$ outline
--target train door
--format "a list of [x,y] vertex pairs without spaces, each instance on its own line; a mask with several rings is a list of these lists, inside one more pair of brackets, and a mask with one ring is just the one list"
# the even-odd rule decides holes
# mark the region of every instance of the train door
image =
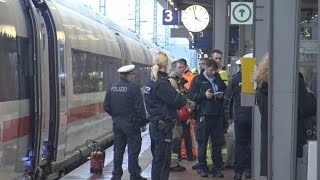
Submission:
[[39,145],[38,147],[40,159],[39,160],[39,165],[41,166],[49,164],[51,161],[56,160],[57,152],[57,142],[58,138],[59,122],[60,117],[59,115],[60,101],[59,77],[58,64],[59,64],[57,39],[57,35],[54,22],[50,11],[45,3],[46,2],[34,2],[37,8],[37,16],[39,20],[40,33],[40,37],[39,52],[41,55],[41,61],[39,61],[39,81],[41,112],[41,126],[39,130],[41,134],[39,138]]

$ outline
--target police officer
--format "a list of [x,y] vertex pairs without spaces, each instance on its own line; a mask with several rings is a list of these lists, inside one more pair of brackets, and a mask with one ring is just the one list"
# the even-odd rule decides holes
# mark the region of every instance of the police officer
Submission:
[[142,142],[140,128],[147,124],[146,115],[141,92],[139,87],[133,83],[134,79],[134,65],[128,65],[117,69],[120,74],[120,79],[108,88],[106,94],[104,102],[104,110],[112,116],[113,123],[114,143],[114,167],[112,180],[120,180],[123,173],[122,167],[123,157],[125,150],[126,145],[128,144],[128,164],[129,166],[130,180],[145,180],[147,179],[140,176],[141,169],[138,163],[138,156],[140,152]]
[[149,114],[150,125],[149,125],[151,141],[151,149],[153,158],[152,165],[151,180],[165,180],[169,179],[171,158],[172,136],[172,130],[174,126],[174,122],[178,119],[177,110],[184,106],[187,102],[186,98],[184,97],[173,88],[167,78],[168,57],[165,53],[159,52],[154,56],[152,69],[151,74],[151,78],[147,80],[144,89],[145,101],[147,110]]
[[211,150],[212,154],[212,161],[214,162],[213,173],[213,177],[223,178],[224,176],[222,172],[222,146],[224,142],[224,124],[223,101],[223,93],[226,87],[220,76],[218,72],[218,65],[216,61],[208,60],[206,64],[204,72],[197,76],[192,82],[189,92],[189,97],[197,103],[199,107],[197,111],[197,119],[198,121],[195,130],[196,137],[198,142],[198,168],[200,169],[200,173],[202,177],[208,177],[208,169],[206,159],[206,149],[208,142],[208,138],[210,137],[212,144]]
[[[246,178],[251,178],[251,139],[252,117],[252,107],[247,107],[241,106],[241,74],[242,76],[241,69],[238,73],[233,76],[226,90],[224,98],[225,116],[227,120],[231,123],[234,121],[235,125],[235,157],[234,168],[235,173],[234,180],[241,180],[243,173]],[[241,66],[240,59],[235,63]]]

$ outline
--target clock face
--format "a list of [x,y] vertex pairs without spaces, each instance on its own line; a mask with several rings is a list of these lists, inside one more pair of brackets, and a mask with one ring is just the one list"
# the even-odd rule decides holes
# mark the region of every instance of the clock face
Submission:
[[209,23],[209,14],[207,10],[203,7],[199,5],[194,5],[190,6],[182,12],[182,21],[184,25],[189,31],[194,32],[199,32],[205,29]]

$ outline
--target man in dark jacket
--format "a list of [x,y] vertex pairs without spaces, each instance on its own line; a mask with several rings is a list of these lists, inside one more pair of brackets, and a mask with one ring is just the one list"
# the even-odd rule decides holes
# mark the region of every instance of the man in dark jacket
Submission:
[[128,65],[117,69],[120,74],[120,80],[116,82],[108,88],[106,94],[104,102],[104,110],[112,116],[113,123],[114,145],[114,167],[112,180],[120,180],[123,173],[122,167],[123,157],[127,143],[129,148],[128,152],[129,166],[130,180],[145,180],[147,179],[140,176],[141,169],[138,163],[138,158],[141,148],[141,135],[140,128],[146,125],[146,115],[141,92],[138,86],[133,83],[134,79],[134,65]]
[[[235,126],[235,157],[234,168],[235,173],[234,180],[241,180],[243,173],[246,178],[251,178],[251,139],[252,117],[252,107],[245,107],[241,106],[241,74],[242,76],[241,69],[238,73],[233,76],[227,88],[224,97],[225,117],[231,124],[234,120]],[[236,63],[240,65],[239,59]]]
[[199,108],[197,114],[199,122],[198,121],[195,129],[197,141],[201,143],[198,144],[198,168],[200,169],[200,173],[202,177],[208,177],[208,172],[206,158],[206,149],[208,141],[209,136],[210,136],[212,144],[211,150],[212,154],[212,161],[214,162],[213,173],[213,177],[217,177],[221,178],[225,176],[221,173],[222,165],[222,155],[221,151],[224,140],[224,124],[223,101],[223,93],[226,87],[220,76],[218,72],[218,64],[214,61],[207,61],[206,66],[204,72],[197,76],[192,82],[191,86],[189,90],[189,95],[190,99],[194,101],[198,104]]

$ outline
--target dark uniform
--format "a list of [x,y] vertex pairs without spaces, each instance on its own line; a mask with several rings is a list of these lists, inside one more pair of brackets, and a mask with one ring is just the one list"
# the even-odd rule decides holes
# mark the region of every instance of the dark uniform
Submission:
[[[195,128],[195,133],[196,139],[198,143],[198,167],[201,171],[201,176],[208,176],[207,164],[206,159],[206,149],[208,141],[209,136],[210,136],[212,144],[211,150],[212,154],[212,160],[214,163],[213,172],[213,176],[217,176],[217,173],[221,173],[222,165],[222,146],[224,142],[224,125],[223,100],[213,97],[211,99],[207,99],[205,94],[208,89],[211,89],[212,92],[224,92],[226,87],[225,83],[222,80],[218,72],[214,74],[213,82],[217,89],[213,90],[212,84],[205,76],[201,71],[201,74],[195,77],[192,82],[191,86],[189,90],[189,95],[190,99],[194,101],[197,105],[197,124]],[[224,174],[219,174],[218,176],[222,177]]]
[[175,121],[178,119],[177,110],[184,106],[187,102],[186,98],[182,96],[172,87],[170,83],[167,79],[168,74],[160,71],[158,74],[158,80],[154,82],[150,78],[146,83],[144,89],[145,101],[147,110],[150,116],[149,117],[150,123],[149,128],[151,140],[151,149],[153,157],[152,163],[152,167],[151,180],[165,180],[169,179],[171,158],[172,134],[172,130],[174,126]]
[[236,175],[234,179],[241,179],[243,173],[245,172],[245,177],[250,177],[251,175],[250,171],[251,167],[251,139],[252,117],[252,107],[245,107],[241,106],[241,71],[233,76],[226,90],[224,97],[224,101],[225,113],[226,119],[233,119],[235,124],[235,160],[234,165],[235,169],[234,170]]
[[107,89],[104,104],[104,110],[112,116],[113,122],[114,144],[114,168],[113,172],[114,179],[120,179],[123,173],[122,167],[123,157],[125,150],[126,145],[128,144],[128,163],[129,167],[130,179],[141,179],[140,172],[141,174],[141,169],[138,163],[138,158],[141,148],[141,140],[142,142],[140,127],[146,124],[146,115],[141,92],[139,87],[125,79],[121,79]]

